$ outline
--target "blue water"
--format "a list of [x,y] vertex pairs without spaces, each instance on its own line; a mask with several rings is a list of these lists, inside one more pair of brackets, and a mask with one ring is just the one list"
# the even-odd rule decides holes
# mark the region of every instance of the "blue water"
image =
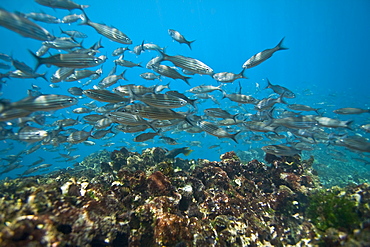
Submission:
[[[262,99],[274,93],[269,89],[265,89],[267,77],[273,83],[288,88],[298,96],[294,99],[286,99],[290,103],[306,104],[320,109],[324,116],[345,120],[354,119],[353,130],[325,130],[330,133],[356,134],[369,137],[367,133],[359,129],[360,125],[370,123],[369,114],[342,116],[335,115],[332,111],[342,107],[369,108],[369,85],[370,26],[370,1],[176,1],[123,1],[119,0],[103,1],[92,0],[76,2],[91,5],[85,11],[92,21],[114,26],[129,36],[133,41],[131,49],[142,42],[153,43],[165,48],[168,55],[182,55],[198,59],[213,68],[215,72],[228,72],[239,73],[244,62],[253,55],[267,48],[272,48],[285,36],[284,44],[289,50],[276,52],[269,60],[244,72],[249,79],[242,79],[222,87],[228,93],[238,92],[241,82],[243,93]],[[205,158],[211,160],[219,160],[219,155],[227,151],[254,151],[251,158],[263,159],[262,145],[282,143],[286,141],[272,142],[267,139],[260,141],[251,141],[252,132],[245,131],[237,137],[239,145],[229,139],[222,139],[203,133],[191,135],[185,132],[177,132],[173,129],[165,132],[165,135],[176,139],[180,144],[172,147],[156,139],[146,142],[146,147],[159,146],[169,149],[186,146],[194,150],[188,158]],[[69,155],[82,154],[76,161],[57,163],[54,158],[59,156],[58,152],[43,151],[47,146],[23,158],[22,163],[25,167],[42,156],[46,159],[44,163],[53,163],[52,169],[65,168],[93,152],[104,149],[101,144],[112,142],[117,143],[106,150],[113,150],[123,146],[139,152],[144,148],[131,140],[138,134],[128,134],[120,132],[116,137],[108,140],[95,140],[96,146],[74,145],[78,149]],[[67,89],[73,86],[81,86],[87,79],[77,82],[58,82],[59,88],[50,88],[49,83],[41,79],[19,79],[11,78],[3,86],[1,97],[13,101],[19,100],[27,96],[27,91],[33,84],[39,86],[44,94],[61,94],[68,95]],[[34,68],[36,62],[26,50],[37,51],[41,45],[40,41],[27,38],[0,26],[0,53],[6,53]],[[104,65],[102,78],[107,75],[113,66],[112,50],[127,46],[112,41],[102,36],[89,26],[80,26],[76,23],[70,24],[49,24],[37,22],[56,36],[60,36],[59,26],[64,30],[78,30],[87,34],[88,38],[83,41],[84,47],[89,47],[101,38],[104,48],[100,50],[101,54],[109,56]],[[13,0],[2,0],[0,7],[12,12],[17,11],[24,13],[35,12],[43,12],[60,18],[71,13],[81,14],[79,9],[71,11],[44,7],[33,1]],[[360,157],[369,160],[368,156],[349,151],[341,147],[330,147],[319,144],[314,151],[304,151],[305,158],[312,154],[321,163],[338,162],[327,158],[332,149],[341,152],[345,159],[344,166],[352,167],[351,157]],[[251,104],[242,106],[223,98],[220,92],[212,92],[222,105],[218,106],[209,100],[199,103],[198,115],[203,115],[203,109],[210,107],[220,107],[233,113],[252,114],[256,112]],[[192,87],[204,84],[216,86],[220,84],[209,76],[193,75],[189,86],[182,81],[163,78],[162,85],[170,82],[170,88],[184,93]],[[126,75],[128,82],[122,81],[108,89],[128,83],[147,86],[156,85],[158,81],[147,81],[140,78],[139,74],[150,71],[144,68],[128,68]],[[84,98],[76,106],[51,112],[52,116],[47,119],[47,124],[64,117],[77,117],[71,110],[93,100]],[[136,62],[141,62],[144,67],[149,60],[158,54],[154,51],[147,51],[138,56],[132,53],[125,53],[125,59]],[[14,143],[14,150],[2,154],[1,158],[11,154],[16,154],[24,148],[29,149],[32,145],[12,140],[1,140],[0,149],[6,148],[10,143]],[[189,40],[196,40],[192,45],[192,51],[187,45],[174,42],[167,32],[168,28],[178,30]],[[47,79],[54,73],[57,67],[48,68],[43,64],[36,72],[41,73],[47,72]],[[25,168],[21,168],[3,175],[12,177],[22,173]],[[201,141],[201,146],[190,146],[189,141]],[[89,89],[100,81],[99,79],[82,89]],[[59,153],[65,153],[64,143],[59,148]],[[121,73],[125,68],[119,66],[116,73]],[[86,124],[80,124],[72,128],[83,128]],[[46,125],[40,128],[51,130],[50,126]],[[208,149],[212,145],[220,145],[218,148]],[[360,165],[367,173],[370,168]],[[241,128],[232,127],[231,133]],[[279,104],[278,108],[286,109],[284,105]],[[14,132],[19,129],[14,124]],[[188,97],[193,97],[190,93],[186,93]],[[52,50],[53,55],[59,51]],[[5,167],[7,162],[0,163]],[[98,106],[105,104],[97,102]]]

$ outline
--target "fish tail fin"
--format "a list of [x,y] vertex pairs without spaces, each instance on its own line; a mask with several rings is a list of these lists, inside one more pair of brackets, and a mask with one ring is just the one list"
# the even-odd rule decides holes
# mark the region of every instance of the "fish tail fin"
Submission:
[[347,122],[346,120],[345,127],[346,128],[352,130],[353,130],[352,126],[351,126],[353,122],[353,120],[348,120]]
[[285,50],[290,49],[288,48],[283,45],[283,40],[284,42],[285,37],[283,37],[276,47],[277,48],[279,49],[277,50]]
[[42,58],[39,57],[34,53],[30,50],[28,48],[29,53],[35,58],[37,62],[34,70],[36,73],[36,71],[42,63]]
[[271,88],[272,84],[270,82],[268,78],[266,78],[268,84],[267,85],[265,88],[266,89]]
[[183,154],[186,156],[190,155],[194,150],[188,149],[186,150],[185,150]]
[[247,68],[243,68],[241,72],[238,74],[242,77],[240,78],[248,79],[248,77],[244,75],[244,73],[246,69]]
[[42,74],[41,73],[41,77],[47,82],[48,82],[48,79],[46,77],[46,72]]
[[190,84],[188,80],[192,78],[190,77],[184,77],[183,81],[185,81],[190,87]]
[[81,23],[80,21],[79,25],[88,25],[90,20],[89,19],[86,14],[86,13],[82,7],[81,9],[82,12],[81,17]]
[[65,32],[59,25],[59,28],[62,34],[65,34]]
[[126,81],[129,81],[125,78],[125,74],[127,70],[128,69],[124,70],[121,74],[122,79]]
[[185,43],[189,46],[190,50],[192,50],[191,44],[196,40],[192,40],[194,41],[189,41]]
[[238,144],[238,140],[237,142],[236,137],[241,131],[240,131],[236,132],[236,133],[231,135],[230,138]]

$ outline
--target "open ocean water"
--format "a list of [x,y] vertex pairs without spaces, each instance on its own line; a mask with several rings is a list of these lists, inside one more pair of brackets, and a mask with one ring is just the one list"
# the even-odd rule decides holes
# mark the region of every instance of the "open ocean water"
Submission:
[[[63,23],[53,24],[33,21],[57,37],[66,37],[60,30],[77,30],[87,35],[85,39],[75,38],[87,49],[100,40],[103,46],[96,56],[105,55],[108,59],[102,64],[103,72],[99,79],[92,80],[88,85],[84,85],[90,78],[83,79],[79,81],[51,83],[50,78],[58,67],[42,65],[37,69],[37,73],[46,73],[47,81],[41,78],[31,79],[3,78],[1,98],[14,102],[25,98],[29,89],[36,90],[44,94],[56,94],[72,96],[67,90],[72,87],[80,87],[84,90],[91,89],[109,74],[114,65],[112,53],[117,47],[129,47],[130,51],[125,52],[124,59],[141,64],[142,67],[125,68],[117,65],[116,75],[126,70],[127,81],[121,80],[106,89],[111,90],[120,85],[132,84],[147,86],[170,84],[163,92],[174,89],[192,99],[200,98],[189,92],[191,88],[202,85],[222,85],[209,75],[190,75],[189,86],[183,81],[166,77],[152,81],[142,79],[139,75],[153,70],[145,68],[147,61],[161,54],[153,50],[146,50],[139,55],[133,54],[133,48],[143,42],[156,44],[164,49],[167,55],[181,55],[197,59],[211,67],[215,73],[224,72],[240,73],[243,63],[254,55],[266,49],[274,48],[284,36],[283,46],[290,49],[278,51],[270,58],[257,66],[243,71],[247,79],[238,79],[231,83],[223,83],[221,89],[228,94],[239,93],[250,95],[259,100],[270,97],[279,97],[270,89],[265,89],[268,79],[272,84],[282,86],[294,92],[296,98],[283,98],[289,104],[303,104],[317,109],[320,116],[352,122],[347,128],[335,128],[315,126],[308,130],[326,132],[323,140],[306,143],[313,150],[302,150],[303,158],[315,157],[315,166],[325,185],[342,183],[335,178],[340,175],[344,182],[362,183],[370,177],[370,151],[360,151],[337,145],[341,139],[351,136],[361,136],[367,146],[369,134],[360,127],[370,123],[370,113],[345,115],[335,114],[333,110],[346,107],[369,109],[369,82],[370,26],[370,1],[191,1],[121,1],[117,0],[105,1],[88,0],[76,3],[90,5],[84,10],[91,21],[115,27],[127,35],[132,41],[131,45],[120,44],[100,35],[91,26],[79,25],[80,21],[68,24]],[[162,147],[169,150],[188,146],[193,152],[187,156],[180,154],[181,158],[219,160],[220,154],[233,150],[245,161],[256,159],[263,161],[265,155],[262,146],[305,142],[286,128],[275,132],[287,136],[283,139],[273,140],[266,137],[266,133],[254,132],[241,125],[220,126],[232,134],[241,131],[236,137],[237,143],[229,138],[218,138],[204,132],[192,134],[175,126],[162,128],[160,135],[175,139],[178,145],[169,145],[158,137],[144,142],[133,142],[134,137],[141,133],[125,133],[114,130],[116,134],[109,133],[105,139],[87,139],[96,145],[60,143],[54,146],[46,143],[33,153],[20,155],[17,160],[18,168],[2,174],[0,178],[20,176],[33,162],[42,157],[44,163],[53,165],[46,169],[31,174],[39,174],[73,166],[76,162],[80,162],[89,154],[105,149],[110,151],[124,147],[138,152],[147,147]],[[42,46],[42,41],[24,37],[1,26],[0,52],[35,68],[37,62],[28,50],[35,52]],[[257,112],[252,104],[239,104],[223,97],[223,93],[219,90],[208,93],[213,99],[197,99],[195,115],[202,116],[205,120],[216,124],[220,119],[205,116],[204,109],[219,108],[238,115],[235,119],[248,121]],[[94,113],[95,109],[85,114],[74,114],[72,110],[94,100],[84,97],[73,96],[79,100],[76,105],[62,109],[38,113],[46,116],[45,124],[27,123],[31,126],[45,130],[49,133],[57,128],[51,124],[58,119],[68,118],[79,119],[79,124],[65,128],[60,134],[67,136],[71,129],[90,131],[93,127],[82,120],[83,116]],[[14,119],[1,122],[1,128],[6,129],[8,134],[1,136],[1,171],[5,171],[10,164],[13,156],[38,144],[16,140],[20,127]],[[35,12],[49,14],[60,19],[69,14],[82,14],[80,9],[68,10],[48,8],[33,1],[2,0],[0,7],[10,12],[30,13]],[[194,41],[190,47],[172,40],[167,29],[178,30],[187,40]],[[281,118],[284,110],[289,110],[286,104],[277,103],[273,112],[273,118]],[[15,70],[9,61],[0,61],[11,66],[0,70],[2,74]],[[75,159],[67,162],[60,154],[81,155]],[[51,48],[45,57],[66,51]],[[173,110],[185,112],[195,110],[190,106]],[[314,112],[295,111],[305,115],[318,115]],[[97,108],[107,103],[95,101]],[[170,61],[162,61],[165,65],[174,66]],[[87,69],[96,70],[101,65]],[[144,132],[154,132],[150,128]],[[112,146],[104,147],[109,142]]]

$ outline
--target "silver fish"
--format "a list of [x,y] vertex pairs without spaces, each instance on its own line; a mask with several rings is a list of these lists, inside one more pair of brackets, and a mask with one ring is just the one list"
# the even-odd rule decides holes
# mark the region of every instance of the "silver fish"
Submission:
[[269,49],[267,49],[254,55],[245,62],[242,67],[248,69],[256,66],[267,60],[269,58],[277,51],[281,50],[285,50],[289,49],[285,47],[283,45],[284,38],[282,38],[282,39],[276,47]]
[[132,42],[130,38],[125,34],[116,28],[107,26],[107,25],[97,23],[90,21],[84,12],[83,11],[82,19],[81,17],[82,21],[79,25],[88,25],[94,28],[97,32],[111,40],[119,43],[126,44],[132,44]]
[[110,75],[104,78],[98,83],[98,87],[101,88],[105,88],[109,87],[114,84],[118,82],[118,80],[122,79],[127,81],[127,80],[124,76],[124,75],[126,71],[125,69],[121,74],[117,75]]
[[161,75],[157,75],[151,72],[148,72],[140,74],[140,77],[146,80],[154,80],[156,79],[161,80]]
[[129,101],[129,99],[126,99],[119,95],[115,93],[111,92],[107,90],[99,89],[90,89],[86,90],[82,90],[84,91],[82,93],[88,97],[99,101],[106,102],[115,103]]
[[32,51],[29,51],[32,55],[37,61],[36,70],[39,66],[43,64],[47,64],[54,65],[59,67],[78,68],[83,68],[94,67],[103,63],[106,60],[103,58],[95,57],[95,56],[88,54],[70,53],[53,55],[45,58],[36,56]]
[[23,14],[26,18],[30,18],[36,21],[39,21],[47,23],[59,23],[61,22],[57,17],[53,16],[43,13],[30,12],[32,13]]
[[224,91],[221,88],[222,85],[216,87],[211,85],[199,85],[201,86],[197,86],[190,89],[189,92],[196,94],[208,93],[213,91],[218,90],[222,92]]
[[37,128],[29,126],[28,126],[21,128],[18,133],[18,136],[19,140],[32,143],[40,141],[47,137],[48,134],[47,131]]
[[42,41],[50,40],[54,40],[52,39],[56,38],[45,29],[35,23],[24,17],[20,15],[15,13],[11,13],[1,8],[0,9],[0,26],[2,26],[20,34],[20,35]]
[[197,124],[200,128],[209,134],[215,136],[219,138],[230,138],[237,143],[239,143],[238,142],[235,137],[241,132],[239,131],[234,134],[231,134],[222,128],[218,127],[217,125],[210,122],[204,121],[199,121]]
[[141,96],[134,96],[134,98],[143,102],[148,105],[157,107],[162,108],[177,108],[185,106],[188,102],[185,100],[175,96],[166,94],[159,94],[152,93],[148,94],[145,94]]
[[176,66],[198,74],[211,75],[214,73],[212,68],[207,65],[204,63],[196,59],[179,55],[174,56],[170,56],[162,52],[161,51],[162,59],[166,60],[171,62]]
[[124,110],[133,114],[138,115],[144,118],[155,119],[161,120],[182,119],[186,120],[186,115],[173,111],[172,109],[160,108],[152,106],[147,106],[140,104],[132,104],[134,105],[129,105],[124,108]]
[[342,108],[334,110],[333,112],[337,114],[347,115],[354,114],[370,113],[370,109],[363,109],[359,108],[345,107],[347,108]]
[[282,86],[278,85],[274,85],[270,83],[269,79],[267,79],[268,85],[267,84],[266,89],[269,88],[273,90],[276,93],[280,95],[284,95],[285,98],[295,98],[295,94],[290,90]]
[[11,103],[10,106],[13,108],[23,109],[33,111],[46,111],[60,109],[68,107],[77,104],[77,99],[73,97],[63,95],[49,94],[42,94],[44,95],[36,96],[30,96],[23,99],[19,101]]
[[224,93],[223,96],[223,98],[227,98],[232,101],[242,104],[255,104],[259,102],[259,100],[249,95],[240,94],[236,93],[228,94]]
[[196,40],[190,41],[186,40],[184,36],[177,31],[172,29],[168,29],[168,32],[169,34],[173,39],[181,44],[182,43],[184,43],[188,45],[190,49],[192,49],[191,47],[191,43],[192,43]]
[[224,83],[231,83],[236,80],[239,79],[248,79],[248,77],[244,76],[244,70],[246,69],[243,69],[239,74],[235,74],[230,72],[222,72],[213,74],[213,79],[215,79],[217,81]]
[[118,47],[120,48],[116,48],[112,53],[112,56],[117,56],[122,55],[125,51],[130,50],[128,47]]
[[61,33],[64,34],[65,34],[71,37],[72,38],[86,38],[89,37],[85,34],[79,31],[73,30],[63,30],[60,28]]
[[72,23],[77,21],[81,19],[82,17],[82,15],[72,14],[70,15],[64,16],[62,19],[62,23]]
[[35,0],[38,4],[46,6],[51,8],[68,9],[66,10],[81,9],[87,8],[90,6],[86,5],[81,5],[74,2],[70,0]]
[[262,149],[265,153],[272,154],[278,156],[293,156],[299,154],[300,154],[301,151],[295,148],[288,146],[280,144],[281,145],[269,145],[262,147]]
[[[180,79],[187,83],[189,85],[188,79],[191,79],[191,77],[187,77],[182,75],[179,73],[174,69],[166,65],[158,64],[152,64],[151,67],[153,70],[163,76],[168,77],[174,79]],[[148,68],[148,65],[147,66]]]

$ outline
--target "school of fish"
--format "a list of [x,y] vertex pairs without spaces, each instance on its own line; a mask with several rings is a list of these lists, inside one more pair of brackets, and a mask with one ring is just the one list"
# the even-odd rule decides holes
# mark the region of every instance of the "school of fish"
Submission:
[[[154,139],[170,145],[180,145],[185,142],[190,146],[200,146],[201,142],[195,139],[202,133],[213,136],[215,144],[219,142],[217,138],[228,138],[231,142],[240,143],[248,141],[257,142],[263,140],[264,146],[260,148],[266,153],[278,156],[291,156],[314,149],[317,144],[341,146],[358,153],[364,160],[369,159],[370,143],[365,134],[370,132],[370,123],[360,123],[360,128],[352,128],[353,121],[340,120],[340,115],[367,114],[370,110],[350,107],[336,109],[333,113],[338,114],[338,118],[330,118],[323,115],[325,111],[302,104],[288,102],[298,98],[295,93],[283,86],[271,83],[267,78],[266,90],[271,90],[272,96],[258,99],[251,95],[243,94],[241,85],[238,93],[224,89],[224,85],[247,79],[248,70],[263,63],[277,52],[287,50],[283,43],[284,37],[272,48],[266,49],[253,55],[236,69],[239,73],[213,71],[210,61],[204,62],[200,59],[181,55],[168,54],[165,48],[152,43],[132,41],[127,34],[117,28],[90,20],[88,16],[89,5],[81,5],[69,0],[35,0],[36,3],[57,10],[74,10],[81,13],[66,15],[61,19],[45,13],[28,13],[10,12],[0,7],[0,26],[17,33],[22,36],[40,41],[40,49],[36,51],[28,50],[35,60],[35,65],[28,65],[5,53],[0,53],[0,86],[13,78],[45,80],[50,82],[50,86],[57,88],[58,83],[77,82],[68,89],[68,94],[43,94],[37,83],[28,92],[28,96],[18,101],[11,101],[3,94],[0,103],[0,139],[5,140],[13,140],[30,144],[26,150],[14,155],[8,155],[2,159],[0,174],[5,174],[24,165],[21,161],[23,157],[39,149],[50,150],[57,149],[62,159],[72,162],[81,155],[69,155],[76,150],[75,144],[95,145],[94,139],[108,139],[120,135],[139,144]],[[86,25],[94,29],[100,37],[92,47],[86,48],[81,40],[88,39],[87,35],[77,30],[66,30],[62,25],[67,23],[76,28],[80,25]],[[125,77],[133,67],[142,70],[140,77],[155,85],[148,86],[135,84]],[[178,31],[168,28],[168,35],[176,42],[187,45],[190,50],[196,45],[195,40],[189,41]],[[52,165],[43,163],[44,158],[35,161],[20,175],[24,176],[48,168]],[[127,54],[133,53],[140,58],[140,54],[150,51],[158,54],[149,61],[137,63],[127,60]],[[196,75],[211,76],[217,85],[203,85],[191,86],[191,80]],[[108,60],[108,55],[102,44],[106,39],[117,43],[117,48],[110,54],[117,59]],[[180,154],[188,155],[192,151],[187,146],[169,151],[168,157],[174,157]],[[49,31],[42,27],[42,23],[52,23],[59,27],[60,33]],[[49,122],[63,108],[69,112],[68,117]],[[184,92],[175,91],[176,83],[187,83],[189,89]],[[109,71],[104,71],[102,66],[112,60],[115,66]],[[51,76],[36,71],[45,66],[50,67]],[[202,110],[198,109],[202,102],[211,103],[215,106]],[[174,133],[182,133],[181,141],[170,136]],[[244,105],[252,105],[250,113],[245,113]],[[167,84],[160,84],[163,78],[168,78],[172,81]],[[12,149],[11,145],[0,153],[8,153]],[[337,129],[346,130],[345,134],[333,131]],[[81,103],[82,99],[91,99],[90,103]],[[117,74],[117,68],[124,68],[123,72]],[[116,144],[107,142],[102,146],[111,146]],[[216,148],[217,144],[208,148]]]

